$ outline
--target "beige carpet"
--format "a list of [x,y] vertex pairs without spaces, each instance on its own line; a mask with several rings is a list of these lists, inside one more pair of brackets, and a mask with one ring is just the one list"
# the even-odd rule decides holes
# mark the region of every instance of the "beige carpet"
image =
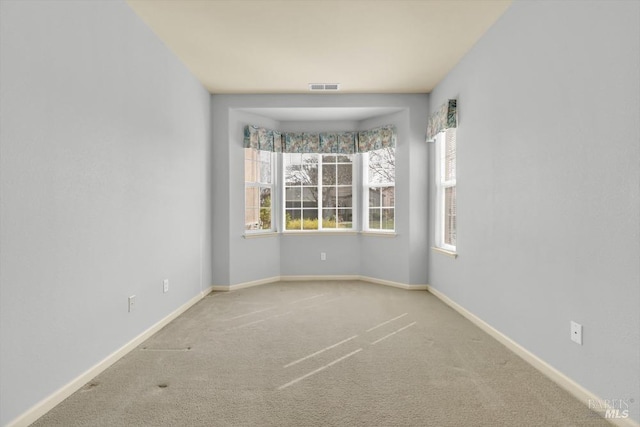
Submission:
[[610,424],[426,291],[408,291],[361,282],[284,282],[227,293],[213,293],[36,422],[34,426],[477,426],[606,426]]

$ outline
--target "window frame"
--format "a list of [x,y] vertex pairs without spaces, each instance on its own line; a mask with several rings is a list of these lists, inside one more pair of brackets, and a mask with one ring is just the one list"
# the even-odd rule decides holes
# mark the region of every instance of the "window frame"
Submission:
[[[280,205],[281,216],[278,221],[283,233],[352,233],[358,231],[358,207],[356,202],[358,199],[358,186],[356,180],[356,176],[358,156],[354,153],[350,154],[336,153],[282,153],[282,170],[278,186],[282,194],[282,199]],[[327,185],[323,183],[323,176],[324,156],[348,156],[351,160],[351,182],[350,186],[351,192],[351,206],[342,208],[351,210],[351,228],[338,227],[326,228],[323,225],[323,213],[325,208],[323,205],[323,197],[320,196],[325,188],[338,188],[347,186],[336,183],[332,185]],[[286,170],[290,163],[285,156],[292,155],[313,156],[317,158],[317,181],[315,185],[287,185],[286,176]],[[301,197],[301,206],[298,208],[287,207],[287,189],[298,187],[302,189],[306,188],[315,187],[319,196],[317,202],[317,206],[308,208],[303,207],[304,199]],[[287,210],[298,209],[301,211],[301,219],[305,218],[303,214],[304,210],[315,210],[317,214],[318,224],[318,228],[310,229],[287,229]],[[330,164],[348,164],[345,162],[327,163]],[[331,208],[340,209],[339,205]]]
[[[396,232],[396,178],[395,161],[397,153],[397,147],[388,147],[363,153],[362,154],[362,189],[363,193],[362,208],[362,231],[366,233],[387,233],[392,234]],[[384,207],[381,200],[381,206],[375,208],[380,209],[381,213],[383,209],[393,209],[393,229],[379,228],[370,228],[370,216],[369,195],[371,188],[385,188],[387,187],[393,187],[393,206]],[[389,181],[378,183],[369,183],[369,177],[370,155],[372,152],[393,149],[394,167],[394,173],[393,182]],[[382,215],[380,222],[382,227]]]
[[[257,148],[246,147],[243,149],[244,163],[244,172],[245,176],[244,189],[244,234],[249,235],[254,235],[272,233],[277,232],[276,221],[276,217],[277,195],[276,191],[277,185],[276,180],[277,158],[274,152],[266,150],[261,150]],[[258,188],[258,195],[264,189],[268,188],[270,191],[270,228],[247,228],[247,190],[249,188]],[[270,183],[262,182],[260,174],[261,153],[268,153],[270,161]],[[247,180],[247,160],[259,164],[255,171],[256,177],[256,181],[251,181]],[[253,150],[256,154],[256,159],[248,159],[247,150]],[[258,204],[258,213],[262,208]],[[260,197],[258,202],[260,205]]]
[[[454,253],[457,253],[457,213],[456,211],[454,229],[456,238],[454,244],[445,241],[446,216],[445,212],[447,208],[446,199],[446,189],[454,188],[455,193],[454,202],[457,211],[457,147],[456,128],[450,128],[438,133],[435,138],[435,182],[436,186],[435,231],[435,246],[440,249]],[[446,162],[446,143],[448,134],[453,133],[453,140],[456,147],[453,158],[454,168],[453,178],[447,180],[445,176]]]

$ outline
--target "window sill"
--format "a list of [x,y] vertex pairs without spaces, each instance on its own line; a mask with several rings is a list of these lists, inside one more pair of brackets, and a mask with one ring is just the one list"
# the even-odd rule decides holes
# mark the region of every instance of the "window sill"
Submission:
[[276,232],[274,231],[264,232],[246,233],[242,235],[243,238],[248,239],[271,237],[275,237],[280,235],[285,236],[302,236],[337,235],[361,235],[369,237],[379,237],[392,238],[397,237],[398,233],[394,232],[366,231],[356,231],[352,230],[342,231],[317,231],[313,230],[303,231],[290,231]]
[[454,258],[454,260],[458,256],[457,252],[452,251],[441,248],[435,247],[431,247],[432,251]]
[[266,232],[245,233],[242,237],[246,239],[260,238],[267,237],[274,237],[279,235],[280,234],[278,232],[270,231],[267,232]]
[[363,231],[359,233],[360,235],[371,237],[390,237],[392,238],[397,236],[397,233],[394,231],[385,232],[379,231]]
[[324,235],[357,235],[359,232],[351,230],[345,231],[322,231],[310,230],[308,231],[283,231],[282,234],[284,236],[291,236],[295,235],[298,236],[306,236],[311,235],[315,236]]

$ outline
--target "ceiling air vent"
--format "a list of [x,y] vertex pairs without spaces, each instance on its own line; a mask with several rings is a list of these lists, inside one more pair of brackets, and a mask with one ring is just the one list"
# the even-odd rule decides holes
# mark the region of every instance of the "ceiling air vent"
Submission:
[[312,91],[337,91],[341,88],[339,83],[311,83],[313,84],[309,84],[309,90]]

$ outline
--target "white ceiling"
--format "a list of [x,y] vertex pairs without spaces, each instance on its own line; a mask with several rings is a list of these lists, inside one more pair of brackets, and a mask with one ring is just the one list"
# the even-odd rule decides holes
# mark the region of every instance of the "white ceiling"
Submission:
[[308,93],[308,83],[341,83],[341,93],[429,93],[510,5],[510,0],[181,0],[126,0],[129,4],[211,93]]

